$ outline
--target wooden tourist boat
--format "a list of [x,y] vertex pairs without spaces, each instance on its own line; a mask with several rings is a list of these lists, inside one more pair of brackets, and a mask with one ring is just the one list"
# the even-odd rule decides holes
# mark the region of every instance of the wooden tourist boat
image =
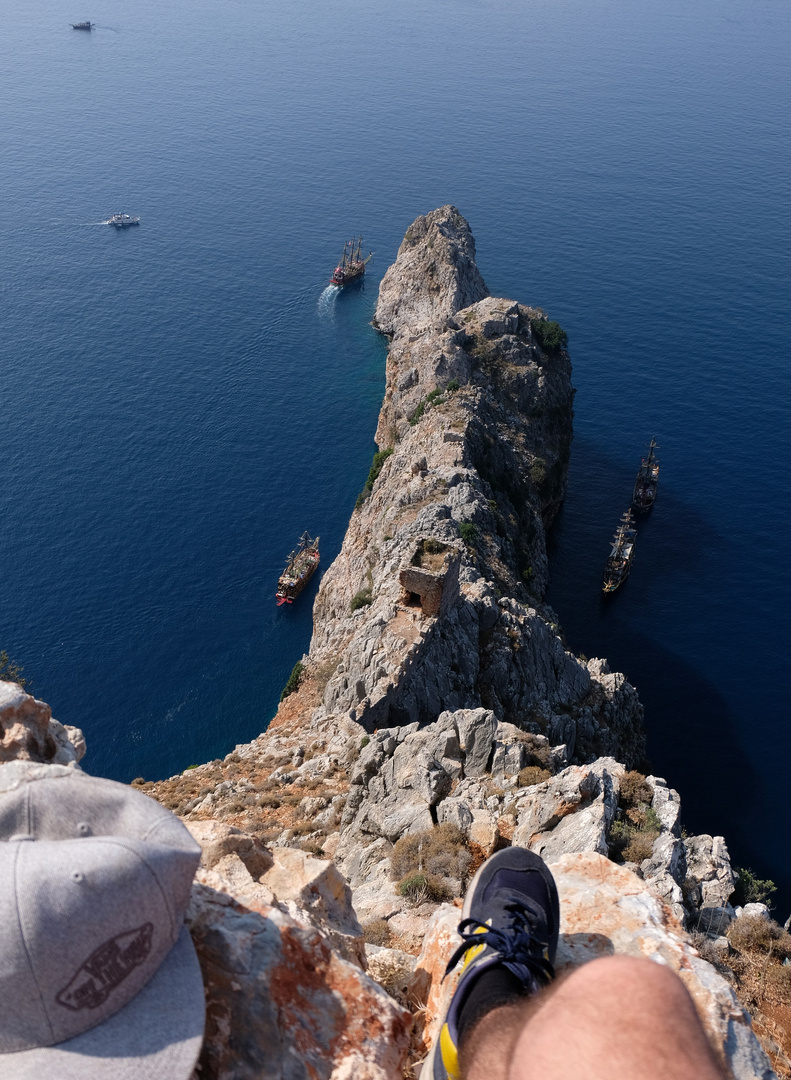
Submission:
[[629,575],[633,559],[637,533],[630,508],[624,514],[613,538],[611,551],[606,563],[603,578],[602,591],[606,594],[616,591]]
[[303,591],[319,564],[319,537],[312,539],[306,530],[301,536],[298,548],[290,553],[286,567],[279,578],[276,596],[277,606],[281,606],[286,603],[291,604],[296,597]]
[[364,275],[367,262],[371,259],[373,251],[363,260],[361,256],[361,249],[362,237],[347,241],[343,250],[341,259],[330,279],[330,284],[342,286],[359,279]]
[[642,511],[650,510],[654,504],[658,487],[659,465],[655,452],[657,448],[656,439],[652,437],[648,456],[643,459],[636,478],[632,500],[632,506],[636,509]]

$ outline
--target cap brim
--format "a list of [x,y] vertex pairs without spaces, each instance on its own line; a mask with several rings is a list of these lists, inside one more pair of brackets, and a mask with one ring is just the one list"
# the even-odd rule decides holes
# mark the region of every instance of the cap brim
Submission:
[[124,1008],[91,1030],[57,1045],[0,1055],[0,1072],[4,1080],[156,1080],[189,1080],[202,1046],[205,1015],[204,990],[198,959],[188,930],[184,926],[176,943],[149,982]]

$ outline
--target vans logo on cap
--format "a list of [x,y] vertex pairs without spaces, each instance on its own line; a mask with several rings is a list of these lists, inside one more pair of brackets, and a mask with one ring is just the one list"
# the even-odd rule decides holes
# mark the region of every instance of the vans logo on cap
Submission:
[[153,926],[150,922],[138,928],[115,936],[96,949],[82,965],[67,985],[57,994],[56,1001],[70,1010],[93,1009],[101,1005],[115,988],[130,974],[133,969],[145,961],[151,950]]

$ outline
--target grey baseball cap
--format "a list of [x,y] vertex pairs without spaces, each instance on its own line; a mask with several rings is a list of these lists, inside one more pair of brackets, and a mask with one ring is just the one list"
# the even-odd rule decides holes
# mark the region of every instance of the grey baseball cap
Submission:
[[181,822],[161,805],[131,788],[66,767],[17,761],[0,765],[0,1075],[5,1080],[188,1080],[200,1052],[204,1022],[204,992],[197,957],[184,920],[192,880],[200,858],[200,849]]

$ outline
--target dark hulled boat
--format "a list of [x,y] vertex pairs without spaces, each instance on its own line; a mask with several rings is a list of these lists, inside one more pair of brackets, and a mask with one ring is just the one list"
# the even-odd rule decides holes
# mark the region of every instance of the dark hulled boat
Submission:
[[303,591],[319,564],[319,537],[312,539],[306,531],[301,537],[298,548],[290,553],[287,565],[279,579],[276,597],[278,607],[286,603],[291,603]]
[[655,452],[657,448],[656,439],[652,438],[647,457],[643,458],[636,478],[631,505],[637,510],[644,511],[650,510],[654,504],[656,497],[658,485],[659,465]]
[[370,252],[366,258],[362,259],[361,252],[362,237],[345,242],[341,260],[335,269],[330,279],[330,284],[341,286],[359,279],[364,275],[367,262],[371,259],[374,252]]
[[602,591],[606,594],[616,591],[629,575],[634,555],[634,550],[637,533],[630,508],[624,514],[613,538],[611,551],[606,563],[603,576]]
[[75,24],[70,24],[73,29],[77,30],[92,31],[93,24],[89,21],[86,21]]

